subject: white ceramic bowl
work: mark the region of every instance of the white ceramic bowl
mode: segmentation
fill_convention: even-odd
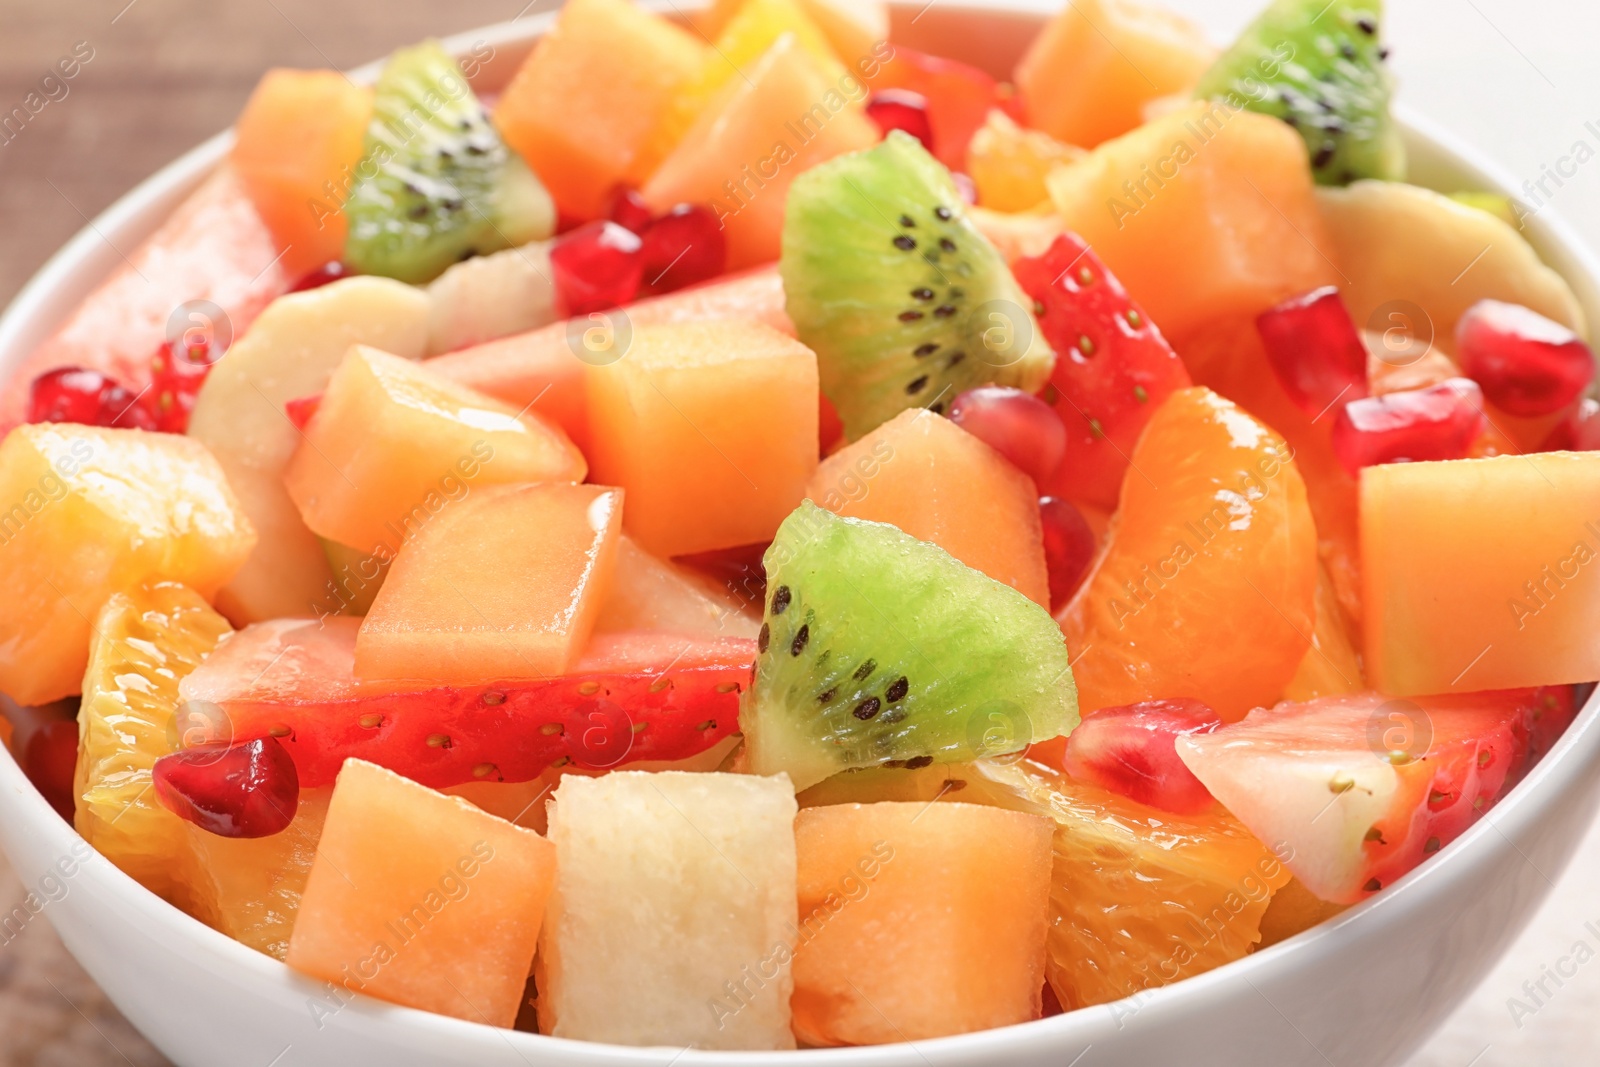
[[[200,924],[154,896],[89,849],[32,788],[9,753],[0,756],[0,840],[34,899],[24,909],[48,918],[74,955],[134,1024],[182,1067],[345,1067],[372,1062],[401,1067],[467,1062],[480,1066],[542,1064],[581,1067],[758,1063],[799,1067],[955,1067],[962,1065],[1137,1067],[1174,1062],[1196,1067],[1273,1064],[1279,1067],[1378,1067],[1403,1061],[1476,984],[1524,926],[1565,866],[1600,800],[1600,696],[1595,696],[1554,750],[1492,813],[1421,868],[1333,921],[1228,966],[1136,998],[1008,1028],[947,1039],[872,1048],[755,1054],[619,1048],[496,1029],[357,997],[332,1015],[322,986]],[[120,259],[114,248],[137,245],[226,152],[226,133],[193,150],[126,195],[52,258],[0,319],[0,373],[9,373]],[[970,59],[1004,76],[1041,20],[1026,0],[1007,10],[914,2],[896,7],[895,41]],[[1413,180],[1444,189],[1515,187],[1444,134],[1407,117]],[[1551,213],[1540,212],[1529,234],[1545,258],[1573,284],[1591,322],[1600,322],[1600,267]],[[449,40],[460,53],[485,41],[496,51],[478,79],[480,89],[502,84],[552,17],[540,15]]]

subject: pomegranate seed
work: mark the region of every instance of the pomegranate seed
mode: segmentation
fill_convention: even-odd
[[[652,211],[637,190],[630,186],[618,184],[612,191],[607,200],[605,217],[639,235],[643,236],[653,220]]]
[[[301,277],[291,288],[289,292],[299,292],[318,288],[351,275],[349,268],[341,261],[331,261]]]
[[[726,244],[724,232],[714,211],[702,204],[679,204],[651,224],[643,235],[643,279],[651,292],[667,292],[715,277],[723,271],[726,260]]]
[[[152,385],[148,395],[154,398],[152,404],[156,428],[164,432],[185,433],[197,394],[215,360],[208,343],[203,342],[175,352],[169,341],[161,346],[152,360]]]
[[[138,403],[138,396],[111,378],[99,372],[77,367],[63,367],[40,374],[30,385],[29,422],[71,422],[106,427],[156,429],[155,419],[145,407]]]
[[[55,810],[70,822],[73,818],[75,801],[74,778],[79,739],[79,729],[76,720],[52,720],[41,725],[29,739],[23,754],[22,766],[28,779]]]
[[[153,769],[153,783],[157,799],[175,814],[216,835],[233,838],[256,838],[274,835],[288,826],[297,811],[299,784],[295,763],[280,742],[270,737],[242,742],[225,747],[203,746],[172,753],[157,760]]]
[[[291,399],[285,403],[285,413],[294,426],[303,432],[320,405],[322,394],[315,394],[309,396]]]
[[[1336,286],[1326,286],[1286,300],[1258,316],[1257,327],[1276,377],[1294,403],[1310,415],[1319,415],[1336,403],[1357,400],[1367,395],[1367,351]]]
[[[1177,755],[1175,744],[1179,736],[1213,732],[1220,724],[1220,718],[1206,705],[1190,698],[1152,701],[1102,709],[1084,718],[1068,737],[1063,768],[1073,777],[1151,806],[1178,813],[1191,814],[1205,810],[1213,801],[1208,791]]]
[[[974,180],[963,171],[952,171],[951,176],[964,203],[968,205],[975,205],[978,200],[978,191]]]
[[[1600,450],[1600,402],[1586,396],[1575,406],[1572,412],[1553,429],[1541,447],[1541,451],[1579,451]]]
[[[865,105],[866,113],[886,135],[893,130],[901,130],[918,139],[930,153],[934,151],[933,134],[928,112],[928,100],[923,94],[904,89],[884,89],[872,94]]]
[[[1049,478],[1059,464],[1066,448],[1066,430],[1053,408],[1033,395],[1012,387],[980,386],[960,394],[952,401],[948,413],[949,419],[990,446],[1039,484]]]
[[[1079,508],[1066,499],[1046,496],[1039,500],[1052,613],[1057,611],[1067,603],[1085,579],[1098,547],[1096,535]]]
[[[639,290],[643,267],[640,236],[612,221],[598,221],[586,224],[558,238],[550,254],[557,292],[569,316],[578,316],[615,307],[632,300]]]
[[[1333,426],[1332,442],[1340,463],[1354,476],[1362,467],[1381,463],[1465,458],[1487,422],[1482,410],[1482,394],[1477,384],[1467,378],[1452,378],[1425,389],[1395,392],[1352,402],[1341,410]]]
[[[1498,408],[1514,416],[1533,417],[1555,413],[1579,397],[1594,375],[1594,359],[1589,347],[1568,328],[1524,306],[1483,299],[1465,311],[1456,328],[1457,358],[1464,374],[1478,382],[1486,398]]]

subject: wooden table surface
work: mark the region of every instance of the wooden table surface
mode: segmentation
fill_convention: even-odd
[[[0,0],[0,114],[18,106],[62,56],[93,53],[76,77],[13,138],[0,133],[0,303],[6,302],[52,251],[121,193],[183,151],[230,123],[261,72],[270,65],[353,67],[397,45],[547,9],[554,0],[459,0],[430,4],[415,0],[342,4],[319,0]],[[1488,147],[1518,174],[1535,181],[1582,137],[1600,143],[1583,122],[1600,118],[1600,69],[1592,62],[1592,43],[1600,37],[1600,7],[1584,0],[1411,0],[1391,7],[1392,40],[1409,101]],[[1442,1031],[1418,1054],[1409,1067],[1587,1067],[1600,1059],[1600,964],[1588,963],[1555,983],[1547,975],[1568,970],[1577,942],[1587,941],[1591,957],[1600,945],[1585,923],[1600,925],[1600,832],[1596,828],[1530,930]],[[0,950],[0,1067],[145,1067],[166,1062],[114,1009],[64,950],[47,922],[36,922]],[[1600,244],[1599,166],[1555,187],[1558,207]],[[1263,0],[1171,0],[1226,38]],[[0,856],[0,911],[21,898],[23,890]],[[1531,1015],[1512,1003],[1534,1004],[1524,983],[1539,987],[1545,989]]]

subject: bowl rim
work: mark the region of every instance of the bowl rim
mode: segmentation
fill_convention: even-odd
[[[1469,866],[1491,833],[1510,842],[1541,817],[1541,805],[1580,770],[1579,748],[1600,748],[1600,689],[1595,689],[1559,741],[1515,788],[1456,841],[1378,894],[1293,937],[1201,974],[1126,998],[1037,1020],[966,1034],[873,1046],[769,1051],[733,1051],[623,1046],[510,1030],[393,1004],[359,993],[342,1011],[369,1024],[423,1028],[466,1049],[485,1043],[508,1042],[520,1056],[550,1054],[577,1065],[658,1064],[715,1067],[736,1063],[806,1067],[928,1067],[930,1053],[954,1059],[980,1048],[989,1056],[1090,1046],[1121,1005],[1143,997],[1139,1010],[1161,1006],[1180,1008],[1240,982],[1248,985],[1289,956],[1314,957],[1313,947],[1357,928],[1375,930]],[[0,380],[32,349],[25,345],[54,294],[77,280],[110,231],[160,223],[159,206],[188,194],[217,166],[233,143],[231,127],[186,152],[123,194],[58,249],[20,290],[0,317]],[[92,849],[82,870],[139,915],[151,936],[185,942],[218,966],[236,969],[242,983],[315,998],[323,985],[215,930],[153,894]],[[85,843],[29,783],[9,747],[0,745],[0,814],[61,856],[79,855]],[[1556,211],[1541,211],[1527,223],[1530,243],[1572,285],[1591,323],[1600,321],[1600,261]],[[1516,181],[1459,137],[1402,105],[1393,109],[1409,147],[1423,148],[1439,165],[1484,189],[1516,197]],[[442,42],[455,55],[479,43],[522,45],[537,39],[555,21],[559,8],[451,35]],[[993,5],[945,4],[950,13],[1048,18],[1050,11],[1036,0],[1001,0]],[[644,5],[671,14],[704,7],[704,0],[644,0]],[[381,59],[346,72],[357,81],[376,79]],[[901,12],[927,9],[915,0],[888,0]]]

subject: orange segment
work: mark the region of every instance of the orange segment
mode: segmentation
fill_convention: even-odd
[[[352,759],[341,769],[285,959],[292,968],[327,982],[407,1006],[508,1028],[516,1019],[555,874],[554,847],[539,835],[487,814],[466,801],[442,795],[375,765]]]
[[[1110,544],[1062,619],[1084,712],[1156,698],[1194,697],[1230,721],[1278,699],[1309,648],[1314,623],[1317,576],[1316,532],[1301,477],[1282,439],[1235,405],[1203,387],[1174,392],[1152,417],[1132,455]]]
[[[536,172],[563,213],[585,219],[600,216],[608,193],[625,175],[674,94],[701,70],[706,47],[693,35],[627,0],[572,0],[563,7],[555,27],[540,40],[497,102],[493,119],[502,136]]]
[[[622,510],[622,492],[592,485],[549,484],[487,487],[444,509],[397,556],[357,636],[354,673],[361,678],[415,680],[454,686],[561,675],[587,641],[612,576]]]
[[[237,121],[231,161],[254,205],[284,250],[283,269],[293,279],[342,257],[347,228],[342,206],[356,180],[355,168],[361,158],[365,131],[372,112],[372,88],[353,84],[343,73],[326,70],[303,70],[271,69],[262,77]]]
[[[987,445],[939,415],[921,408],[906,411],[824,460],[805,490],[806,498],[840,515],[890,523],[916,538],[937,544],[963,563],[1009,585],[1048,609],[1049,595],[1037,491],[1032,480]]]
[[[1021,212],[1037,207],[1050,198],[1045,178],[1054,167],[1077,160],[1085,154],[1083,149],[1062,142],[1041,131],[1022,128],[1000,109],[993,109],[968,146],[967,169],[978,190],[979,203],[987,208],[1007,212]]]
[[[1325,566],[1319,566],[1315,599],[1315,624],[1309,648],[1283,694],[1285,701],[1306,702],[1319,697],[1357,693],[1366,689],[1362,664],[1332,581]]]

